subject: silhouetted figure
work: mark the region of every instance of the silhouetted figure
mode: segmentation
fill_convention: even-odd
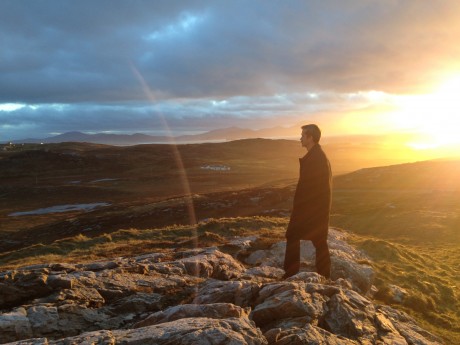
[[[311,240],[316,250],[316,264],[317,272],[329,279],[331,263],[327,241],[330,208],[331,204],[331,170],[329,161],[319,144],[321,132],[317,125],[309,124],[302,127],[301,143],[308,151],[306,155],[299,159],[300,165],[300,174],[294,197],[293,208],[286,234],[287,243],[286,248],[284,266],[285,273],[284,278],[290,277],[298,272],[300,267],[300,240]]]

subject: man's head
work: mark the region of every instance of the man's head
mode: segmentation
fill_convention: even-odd
[[[301,127],[302,129],[302,133],[301,140],[302,146],[307,148],[308,149],[309,149],[320,141],[321,136],[321,132],[318,126],[314,124],[309,124]]]

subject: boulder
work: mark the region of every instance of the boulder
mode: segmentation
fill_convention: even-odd
[[[281,328],[273,329],[264,334],[269,344],[278,345],[300,345],[317,344],[340,345],[358,345],[360,343],[329,332],[314,325],[307,324],[303,327],[295,327],[283,330]]]
[[[323,304],[327,301],[324,297],[317,293],[310,293],[305,290],[305,284],[284,282],[282,283],[275,283],[264,286],[261,290],[254,309],[251,313],[250,316],[261,329],[268,329],[278,327],[282,323],[286,329],[288,322],[291,327],[295,325],[302,327],[307,323],[315,322],[321,315],[324,309]]]
[[[241,279],[256,280],[264,281],[264,279],[256,279],[259,278],[268,278],[268,280],[277,280],[281,279],[284,274],[284,270],[276,267],[268,266],[260,266],[256,267],[253,267],[248,269],[242,274]]]
[[[349,281],[353,289],[361,293],[365,294],[369,292],[372,286],[374,275],[373,269],[369,265],[358,263],[369,260],[364,254],[358,251],[346,242],[346,233],[332,228],[329,231],[328,241],[331,257],[331,279],[336,280],[341,278]],[[249,255],[245,261],[248,265],[271,266],[281,268],[283,267],[286,242],[279,242],[272,245],[269,250],[258,250]],[[308,271],[315,270],[315,248],[310,241],[301,241],[301,269],[307,268]]]
[[[323,328],[335,334],[361,341],[367,341],[374,342],[376,337],[377,331],[373,323],[375,315],[375,307],[369,300],[352,290],[342,290],[331,297],[327,304],[327,311],[320,325]]]
[[[155,263],[148,266],[148,268],[161,274],[187,275],[205,278],[212,278],[224,280],[228,280],[234,278],[238,278],[246,269],[243,265],[231,256],[220,251],[216,248],[210,248],[203,250],[193,250],[179,254],[181,257],[174,261]]]
[[[25,308],[21,307],[15,309],[10,312],[6,313],[0,315],[0,331],[2,343],[12,341],[23,339],[31,338],[33,335],[32,328],[29,320],[27,317],[27,312]]]
[[[344,279],[350,282],[352,289],[363,294],[370,292],[374,278],[374,270],[368,265],[357,263],[349,253],[340,252],[335,255],[331,255],[331,280]]]
[[[126,330],[102,330],[84,333],[77,336],[54,341],[47,341],[44,339],[33,339],[22,342],[16,342],[15,344],[28,345],[43,344],[56,345],[79,344],[118,344],[133,345],[137,344],[152,345],[166,345],[175,344],[179,345],[202,344],[240,344],[257,345],[268,344],[264,336],[247,317],[222,319],[200,318],[187,318],[161,324],[139,328]]]
[[[139,314],[147,312],[158,311],[162,309],[165,303],[163,295],[155,293],[135,293],[135,294],[127,296],[118,300],[109,306],[110,311],[116,314],[131,313]]]
[[[199,289],[197,295],[193,301],[193,303],[200,304],[223,303],[231,303],[241,307],[245,307],[252,306],[259,292],[260,284],[248,281],[227,281],[209,280]]]
[[[214,248],[210,248],[201,252],[196,255],[177,260],[184,265],[188,275],[197,276],[207,278],[213,278],[223,280],[227,280],[240,277],[241,275],[246,269],[242,264],[229,255],[221,252]]]
[[[56,306],[40,305],[36,305],[38,306],[33,306],[27,309],[27,317],[31,326],[34,335],[40,334],[47,335],[51,335],[59,330],[59,316],[58,311]]]
[[[49,271],[41,268],[36,271],[11,271],[0,273],[0,308],[6,308],[20,304],[34,298],[45,296],[50,293],[53,289],[47,284],[47,280]]]
[[[390,284],[392,285],[388,285],[391,298],[391,302],[401,304],[406,298],[408,294],[407,290],[396,285]]]
[[[203,305],[191,304],[187,304],[170,307],[163,311],[152,314],[144,320],[137,323],[133,327],[136,328],[173,321],[185,318],[205,317],[215,319],[222,319],[236,317],[234,318],[248,317],[248,313],[247,310],[230,303],[212,303]]]
[[[286,279],[286,281],[295,281],[311,283],[325,283],[327,279],[316,272],[300,272]]]

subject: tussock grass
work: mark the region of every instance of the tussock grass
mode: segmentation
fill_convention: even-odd
[[[81,234],[55,241],[49,245],[37,244],[16,251],[0,254],[0,270],[14,269],[21,266],[52,262],[74,262],[91,261],[122,256],[134,256],[150,252],[160,252],[197,247],[222,246],[226,244],[229,239],[239,236],[257,235],[272,242],[283,238],[287,223],[287,219],[283,218],[259,217],[238,217],[232,218],[209,219],[194,226],[186,225],[174,225],[158,228],[142,230],[136,229],[123,229],[107,234],[91,238]]]
[[[458,272],[460,259],[458,255],[460,244],[454,244],[439,246],[424,246],[398,243],[380,239],[355,235],[351,237],[351,242],[370,256],[377,277],[375,283],[379,290],[375,297],[382,302],[404,310],[410,314],[426,329],[443,337],[448,344],[460,344],[460,312],[459,291],[460,277]],[[400,304],[396,302],[390,285],[396,285],[406,290],[407,294]]]

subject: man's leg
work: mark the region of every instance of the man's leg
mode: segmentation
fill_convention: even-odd
[[[328,279],[330,278],[331,264],[330,256],[328,247],[327,238],[322,238],[324,239],[319,239],[311,240],[316,250],[316,268],[318,273],[322,275]]]
[[[300,239],[287,239],[286,243],[286,247],[284,265],[285,274],[284,277],[285,278],[289,277],[298,273],[300,266]]]

